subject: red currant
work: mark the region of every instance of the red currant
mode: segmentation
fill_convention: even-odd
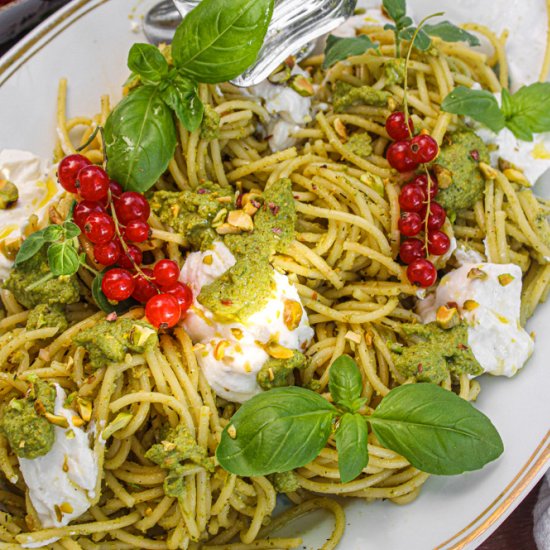
[[[423,191],[422,188],[412,183],[410,183],[403,186],[400,192],[399,199],[399,203],[402,210],[408,212],[420,212],[424,206],[426,200],[426,196]]]
[[[423,220],[419,213],[413,212],[403,212],[400,218],[398,223],[399,231],[404,235],[408,237],[412,237],[420,233],[422,229],[423,224]]]
[[[92,212],[86,219],[83,230],[86,237],[94,244],[101,244],[112,240],[115,234],[115,225],[111,217],[106,212]]]
[[[118,265],[124,268],[129,269],[133,269],[135,265],[141,265],[143,257],[142,251],[138,247],[131,244],[127,246],[127,253],[123,250],[121,255],[118,261]]]
[[[155,284],[152,282],[153,276],[153,270],[148,268],[142,268],[142,272],[146,277],[140,274],[135,279],[135,288],[132,297],[141,303],[147,303],[149,299],[157,295],[159,291]]]
[[[164,259],[156,263],[153,270],[154,274],[155,282],[162,287],[172,287],[178,280],[180,272],[177,263],[172,260]]]
[[[65,157],[60,161],[57,174],[59,182],[66,191],[76,194],[78,192],[76,184],[77,177],[80,170],[86,166],[91,165],[91,163],[85,156],[78,154],[74,154]]]
[[[437,278],[437,272],[433,263],[425,259],[416,259],[407,267],[407,277],[412,284],[425,288],[432,286],[435,282]]]
[[[407,239],[401,244],[399,253],[401,261],[406,264],[409,264],[418,259],[425,258],[426,255],[424,243],[420,239],[415,238],[411,239]]]
[[[426,134],[422,134],[415,137],[411,140],[410,148],[413,160],[418,164],[428,163],[434,160],[437,156],[439,152],[439,147],[436,141],[430,136]]]
[[[150,237],[151,231],[148,223],[140,220],[131,220],[127,225],[124,231],[124,239],[129,242],[135,242],[140,243],[146,241]]]
[[[94,247],[94,257],[97,262],[105,266],[113,265],[118,261],[120,256],[122,252],[122,248],[117,240],[112,240],[105,243],[97,244]]]
[[[428,233],[428,253],[439,256],[445,254],[449,250],[450,246],[450,239],[443,231],[436,230]]]
[[[392,112],[386,120],[385,126],[388,134],[393,140],[407,140],[414,134],[414,125],[412,119],[408,117],[408,129],[407,126],[405,113],[401,112]]]
[[[193,300],[193,295],[192,291],[189,286],[181,282],[177,282],[174,286],[168,288],[163,286],[162,291],[175,297],[179,304],[182,314],[186,312],[192,304]]]
[[[108,300],[116,301],[119,302],[128,299],[132,294],[135,288],[135,282],[130,272],[124,269],[114,268],[109,271],[104,275],[101,286],[103,292]]]
[[[150,207],[148,202],[144,196],[136,192],[123,192],[115,203],[115,208],[118,219],[122,225],[127,225],[130,221],[135,220],[147,221],[150,214]]]
[[[81,196],[86,200],[97,201],[105,200],[107,197],[109,186],[109,179],[106,172],[101,167],[93,165],[83,167],[78,174],[77,181],[77,187]]]
[[[426,197],[428,196],[428,177],[425,173],[414,178],[411,183],[415,184],[422,188]],[[431,173],[430,175],[429,194],[430,200],[434,200],[437,194],[438,190],[438,184],[436,179]]]
[[[407,172],[417,169],[418,163],[413,159],[409,141],[396,141],[389,146],[386,153],[386,158],[390,165],[399,172]]]
[[[446,211],[439,203],[435,202],[430,202],[430,210],[428,220],[428,230],[435,230],[439,229],[444,225],[446,217]],[[421,215],[425,218],[427,212],[427,208],[425,205],[422,210]]]
[[[147,318],[152,325],[158,328],[164,328],[162,329],[173,327],[179,320],[181,316],[181,311],[178,301],[174,296],[164,293],[163,294],[159,294],[149,299],[146,305],[145,312]]]
[[[74,221],[78,227],[82,230],[85,224],[87,217],[93,212],[99,212],[104,213],[105,211],[103,207],[99,202],[83,200],[75,206],[73,213],[73,217]]]
[[[119,183],[111,179],[110,181],[109,179],[109,187],[112,197],[118,199],[123,192],[123,188],[122,187]]]

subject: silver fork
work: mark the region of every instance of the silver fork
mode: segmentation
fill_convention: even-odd
[[[256,62],[241,75],[231,82],[237,86],[244,87],[256,85],[262,81],[289,56],[299,53],[302,58],[310,52],[308,45],[313,44],[316,39],[340,26],[354,11],[358,0],[275,0],[274,14],[263,45]],[[199,4],[201,0],[164,0],[152,8],[146,15],[144,22],[144,32],[151,43],[170,42],[177,26],[183,17]]]

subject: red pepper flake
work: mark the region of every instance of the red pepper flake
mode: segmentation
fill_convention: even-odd
[[[462,343],[458,344],[458,349],[463,350],[468,350],[469,348],[468,346]]]
[[[235,204],[237,209],[240,209],[242,206],[242,198],[243,194],[241,193],[240,192],[237,196]]]
[[[479,162],[480,158],[479,151],[477,150],[473,150],[469,152],[471,157],[474,161]]]
[[[118,317],[116,312],[110,312],[106,317],[106,321],[109,322],[114,322],[117,320],[117,316]]]
[[[221,302],[221,304],[225,306],[229,306],[233,304],[232,300],[222,299]]]
[[[208,190],[204,188],[201,188],[197,189],[197,194],[203,195],[201,194],[207,194],[208,192]]]
[[[312,185],[312,190],[316,191],[318,189],[317,185],[313,184]]]
[[[275,234],[280,236],[282,233],[282,229],[278,227],[274,227],[273,229],[272,227],[272,232]]]
[[[258,201],[254,199],[251,199],[250,202],[255,208],[259,209],[261,207],[261,203]]]
[[[459,305],[455,302],[447,302],[446,307],[450,309],[453,308],[460,310],[460,309]]]
[[[280,210],[280,207],[274,203],[269,201],[268,206],[270,210],[273,215],[277,215]]]
[[[423,371],[423,367],[422,363],[419,363],[417,367],[417,371],[418,373],[422,373]]]

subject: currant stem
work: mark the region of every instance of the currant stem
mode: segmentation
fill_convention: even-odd
[[[429,254],[428,248],[429,246],[428,229],[429,229],[428,225],[431,208],[431,190],[432,182],[429,171],[428,171],[427,167],[424,167],[426,173],[427,179],[427,194],[426,213],[424,223],[424,244],[427,257]]]

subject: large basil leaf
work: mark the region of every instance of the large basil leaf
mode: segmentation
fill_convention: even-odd
[[[355,479],[368,464],[368,429],[366,419],[358,414],[354,414],[346,413],[341,417],[339,425],[335,435],[336,446],[338,453],[338,464],[341,482],[346,483]]]
[[[195,131],[200,126],[204,112],[204,106],[199,97],[196,83],[185,77],[180,75],[176,75],[165,89],[161,90],[162,98],[174,111],[179,119],[187,130],[191,132]]]
[[[430,36],[436,36],[447,42],[466,42],[471,46],[476,46],[480,45],[479,39],[474,35],[457,26],[446,20],[435,24],[425,24],[422,29]]]
[[[254,62],[263,43],[273,11],[273,0],[204,0],[187,15],[176,31],[172,45],[172,54],[176,67],[200,82],[215,83],[227,81],[239,75]]]
[[[500,131],[505,125],[505,119],[493,94],[485,90],[474,90],[463,86],[459,86],[451,92],[446,97],[441,105],[441,109],[452,114],[467,116],[483,124],[496,133]]]
[[[75,274],[78,270],[80,266],[80,261],[78,253],[72,241],[66,241],[62,243],[54,243],[49,246],[47,253],[49,266],[52,274],[57,277],[60,276],[70,276]]]
[[[221,440],[216,452],[217,459],[222,467],[228,471],[241,476],[256,476],[288,471],[302,466],[314,459],[325,445],[331,433],[333,420],[336,414],[335,408],[321,396],[309,390],[299,387],[275,388],[257,395],[242,405],[223,432]]]
[[[129,52],[127,65],[132,72],[139,75],[144,83],[159,83],[168,73],[169,67],[167,61],[157,47],[149,44],[139,43],[135,43],[131,48]]]
[[[423,29],[418,30],[418,33],[416,27],[409,27],[402,30],[399,34],[400,38],[404,40],[412,40],[414,35],[414,47],[422,51],[426,51],[431,45],[431,40],[430,38]]]
[[[330,367],[329,376],[329,389],[334,402],[353,413],[362,406],[363,402],[360,398],[363,386],[361,374],[354,360],[345,354],[336,359]]]
[[[406,15],[406,0],[383,0],[382,4],[385,10],[390,17],[392,19],[397,22]]]
[[[329,35],[327,39],[323,68],[327,69],[340,61],[347,59],[348,57],[360,55],[371,49],[377,48],[378,44],[371,41],[368,36],[362,35],[358,37],[344,38]]]
[[[375,411],[368,419],[376,436],[382,445],[404,456],[413,466],[425,472],[441,475],[453,475],[482,468],[487,463],[499,457],[503,451],[503,443],[497,431],[489,419],[469,403],[451,392],[429,383],[403,385],[393,389],[385,396]]]
[[[159,90],[156,86],[146,85],[133,91],[116,106],[107,119],[104,132],[107,157],[107,169],[109,176],[120,183],[124,189],[142,192],[147,191],[158,179],[166,169],[173,155],[176,144],[176,129],[170,108],[161,99]]]

